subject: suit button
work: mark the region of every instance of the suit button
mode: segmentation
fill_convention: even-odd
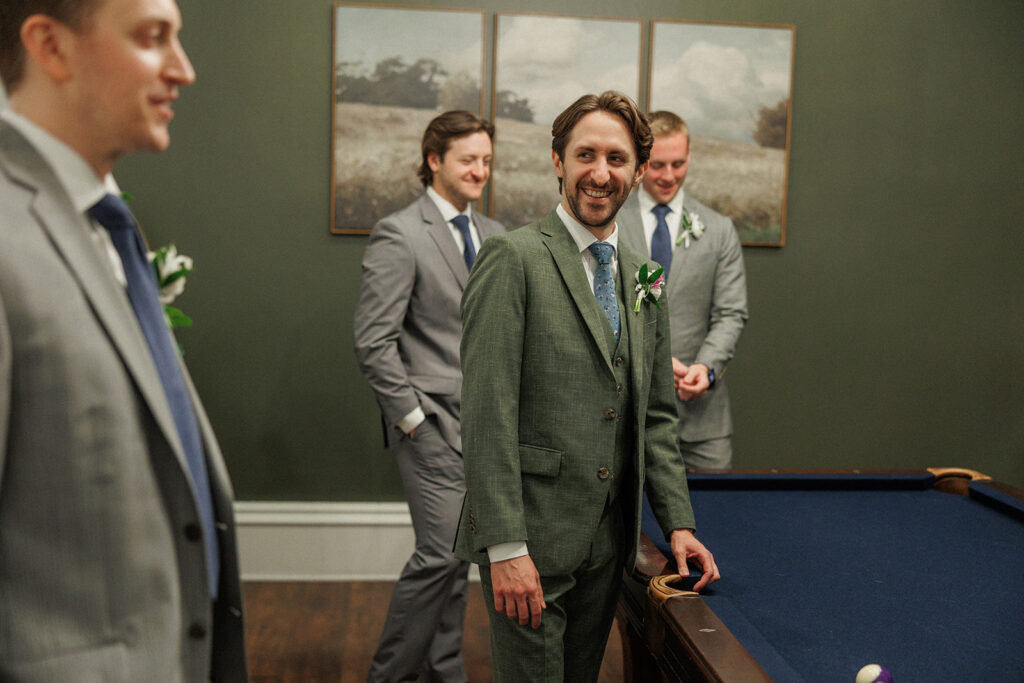
[[[601,467],[597,473],[599,479],[604,480],[608,479],[610,475],[610,470],[606,467]]]
[[[618,384],[616,388],[617,393],[621,393],[623,389],[622,385],[620,384]]]
[[[615,358],[614,364],[617,366],[621,366],[624,362],[624,358],[621,356],[619,356]]]
[[[604,412],[604,419],[610,421],[615,419],[616,414],[614,409],[606,409]]]
[[[194,523],[190,523],[185,526],[184,531],[185,537],[190,541],[198,541],[202,539],[202,531],[199,525]]]
[[[189,637],[198,640],[204,639],[207,634],[206,628],[201,624],[197,623],[193,623],[190,627],[188,633]]]

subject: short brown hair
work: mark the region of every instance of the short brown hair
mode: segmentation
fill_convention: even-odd
[[[25,65],[25,52],[20,35],[22,26],[27,18],[36,14],[44,14],[79,32],[87,30],[89,21],[97,8],[103,0],[1,0],[0,5],[0,76],[8,93],[13,92],[19,85],[24,75]]]
[[[647,115],[647,119],[651,130],[652,135],[656,138],[678,133],[684,135],[689,146],[690,139],[690,133],[687,125],[685,121],[675,113],[663,110],[658,110]]]
[[[581,97],[556,117],[552,127],[552,149],[564,163],[565,149],[571,132],[584,116],[595,111],[604,111],[617,116],[623,120],[632,138],[637,159],[635,169],[648,161],[653,143],[653,137],[646,119],[631,98],[618,92],[609,90],[600,95],[588,94]],[[560,193],[563,179],[558,178]]]
[[[425,188],[432,184],[433,173],[428,162],[429,154],[436,154],[442,159],[449,148],[452,140],[464,137],[481,131],[487,133],[493,142],[495,131],[493,124],[466,110],[455,110],[442,113],[430,121],[424,133],[421,145],[422,153],[422,161],[418,174]]]

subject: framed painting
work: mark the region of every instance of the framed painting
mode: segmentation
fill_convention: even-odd
[[[730,24],[653,20],[651,31],[651,58],[648,111],[670,110],[687,121],[691,136],[691,160],[684,190],[706,205],[732,219],[745,246],[782,246],[785,242],[786,199],[792,104],[792,77],[795,36],[794,26]]]
[[[551,158],[551,127],[555,117],[581,95],[614,89],[638,100],[640,80],[642,26],[640,21],[544,15],[498,14],[495,20],[495,38],[493,114],[496,128],[491,194],[491,214],[510,229],[539,219],[555,208],[559,200],[558,186]]]
[[[367,234],[377,220],[411,203],[423,190],[416,172],[421,162],[421,137],[429,121],[441,111],[464,108],[481,115],[483,106],[482,84],[484,75],[484,13],[480,11],[411,8],[337,3],[334,7],[334,38],[332,92],[331,232],[339,234]]]

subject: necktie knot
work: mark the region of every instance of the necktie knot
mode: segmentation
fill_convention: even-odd
[[[604,242],[596,242],[591,244],[588,248],[599,264],[604,265],[610,264],[614,252],[614,248],[611,244]]]
[[[657,204],[652,210],[652,211],[658,219],[659,221],[663,221],[669,212],[671,211],[670,207],[665,204]]]
[[[135,220],[125,202],[113,194],[108,193],[98,202],[89,209],[89,215],[109,231],[133,230],[135,226]]]

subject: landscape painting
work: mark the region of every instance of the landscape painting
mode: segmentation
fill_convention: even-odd
[[[652,24],[651,66],[649,92],[649,111],[670,110],[686,120],[691,134],[691,161],[684,190],[717,211],[732,218],[744,245],[781,246],[785,243],[786,197],[791,114],[794,26],[733,25],[655,20]]]
[[[331,232],[347,234],[367,234],[377,220],[411,203],[424,190],[416,173],[421,161],[421,137],[429,121],[440,112],[457,108],[482,113],[483,50],[484,20],[483,11],[432,10],[340,4],[335,4],[334,35]]]
[[[580,96],[612,89],[623,92],[636,100],[639,96],[641,21],[514,14],[499,14],[496,19],[494,111],[496,129],[494,163],[491,190],[492,216],[510,229],[538,220],[555,208],[559,200],[558,187],[551,156],[551,129],[554,118]]]

